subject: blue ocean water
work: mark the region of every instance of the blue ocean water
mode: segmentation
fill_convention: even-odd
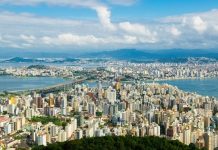
[[[212,79],[206,78],[208,79],[193,79],[175,80],[171,80],[155,81],[156,82],[162,84],[166,83],[171,85],[176,86],[180,89],[187,92],[196,92],[198,94],[205,96],[213,96],[217,98],[218,98],[218,78],[210,78]],[[90,87],[94,87],[98,84],[95,82],[85,82],[86,85],[87,83]],[[103,86],[105,85],[109,85],[106,83],[104,83]],[[148,82],[150,82],[149,80]]]
[[[4,76],[0,76],[0,91],[16,91],[32,89],[36,89],[50,86],[55,85],[61,83],[67,82],[68,81],[62,78],[44,77],[24,77]],[[177,80],[173,80],[155,81],[162,84],[166,83],[171,85],[176,86],[180,89],[189,92],[195,92],[201,95],[208,96],[213,96],[218,98],[218,78],[214,78],[210,79],[193,79]],[[95,82],[85,82],[86,85],[87,83],[90,87],[94,87],[98,84]]]
[[[162,84],[165,83],[170,84],[174,86],[176,86],[180,89],[189,92],[195,92],[201,95],[206,96],[213,96],[217,98],[218,98],[218,78],[212,78],[208,79],[193,79],[177,80],[173,80],[159,81],[157,82]]]
[[[45,77],[23,77],[5,76],[0,76],[0,91],[19,91],[32,89],[36,89],[45,87],[55,85],[61,83],[66,82],[66,80],[61,78]]]

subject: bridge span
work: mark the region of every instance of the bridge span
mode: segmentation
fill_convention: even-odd
[[[82,83],[82,82],[86,80],[86,78],[82,78],[84,79],[79,79],[75,80],[65,83],[63,83],[47,87],[41,89],[33,90],[44,94],[46,94],[56,92],[58,92],[64,90],[68,88],[70,88],[76,84]]]

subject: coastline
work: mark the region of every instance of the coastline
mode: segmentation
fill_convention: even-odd
[[[152,81],[168,81],[181,80],[200,80],[213,79],[218,79],[218,77],[189,77],[185,78],[173,78],[163,79],[159,79],[149,80]]]
[[[9,94],[28,93],[32,91],[36,91],[42,89],[47,88],[51,86],[55,86],[60,84],[69,83],[67,82],[73,79],[69,78],[66,78],[62,77],[61,79],[62,79],[66,82],[60,82],[56,84],[52,84],[50,85],[37,88],[32,88],[20,90],[10,90],[0,91],[0,94],[9,93]],[[183,81],[190,80],[194,80],[192,81],[201,80],[213,80],[213,79],[217,80],[218,78],[216,77],[208,77],[198,78],[192,77],[190,78],[172,78],[164,79],[146,80],[140,80],[140,82],[150,83],[155,82],[162,82],[166,81],[167,82],[180,81],[185,80]],[[175,84],[170,83],[166,83],[172,85],[172,86],[176,86],[180,89],[186,92],[196,93],[203,96],[210,96],[218,98],[216,95],[214,95],[206,94],[206,95],[202,93],[197,90],[191,90],[185,89]],[[90,83],[92,84],[96,82],[98,80],[87,80],[83,83],[87,84]],[[129,83],[133,81],[131,81],[122,81],[122,83]],[[36,78],[39,76],[35,77],[37,76],[33,77],[24,77],[24,79],[29,78]],[[47,78],[56,78],[58,79],[60,77],[44,77]],[[164,83],[159,83],[162,84]],[[12,77],[14,77],[13,75]],[[18,78],[20,78],[19,76]]]
[[[10,75],[6,75],[4,76],[0,76],[1,78],[8,77],[6,78],[11,78],[12,80],[13,81],[9,81],[13,83],[14,82],[13,80],[17,80],[15,79],[22,80],[19,82],[22,82],[23,79],[25,81],[29,79],[31,80],[32,78],[33,82],[37,82],[37,79],[41,82],[38,86],[39,87],[34,87],[28,88],[28,85],[29,84],[31,85],[31,83],[24,83],[23,82],[24,85],[27,84],[27,87],[26,87],[19,89],[19,85],[20,86],[23,84],[21,83],[16,83],[17,84],[17,88],[12,86],[10,91],[10,85],[8,85],[9,88],[6,88],[6,90],[1,89],[0,92],[0,94],[10,93],[15,94],[20,93],[24,93],[34,91],[40,90],[48,87],[55,86],[61,84],[69,83],[72,79],[70,78],[58,77],[42,76],[33,76],[31,77],[27,76],[23,77]],[[51,84],[47,84],[42,81],[39,80],[48,80],[46,79],[51,79]],[[57,82],[53,80],[56,80],[57,78]],[[35,78],[36,80],[34,80]]]

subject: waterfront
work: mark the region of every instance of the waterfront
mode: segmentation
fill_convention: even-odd
[[[156,82],[161,84],[165,84],[166,83],[171,85],[176,86],[180,89],[181,89],[187,92],[196,92],[198,94],[205,96],[213,96],[217,98],[218,98],[218,78],[207,78],[205,79],[185,79],[175,80],[171,80],[155,81]],[[98,84],[95,82],[85,82],[86,85],[87,83],[90,87],[94,87]],[[101,85],[106,86],[107,86],[107,83],[104,83]],[[152,81],[146,81],[150,83]]]
[[[66,80],[62,78],[46,77],[24,77],[4,76],[0,76],[0,91],[15,91],[20,90],[18,91],[24,90],[41,88],[50,86],[62,83],[67,82]],[[154,81],[162,84],[166,83],[175,86],[179,87],[178,88],[188,92],[195,92],[198,94],[205,96],[213,96],[218,98],[218,80],[217,78],[214,78],[210,79],[190,79],[178,80],[174,80]],[[98,84],[94,81],[91,82],[87,81],[83,83],[89,85],[89,87],[94,87]],[[103,82],[102,86],[107,86],[108,84]]]
[[[178,88],[188,92],[196,92],[198,94],[205,96],[213,96],[217,98],[218,98],[218,79],[216,78],[207,79],[189,79],[177,80],[173,80],[159,81],[157,82],[162,84],[165,83],[175,86],[179,87]]]
[[[5,91],[19,91],[32,89],[36,89],[50,86],[55,85],[57,84],[66,82],[66,80],[62,78],[46,77],[23,77],[5,76],[0,76],[0,92]]]

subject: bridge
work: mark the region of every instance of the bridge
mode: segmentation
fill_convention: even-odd
[[[64,83],[59,84],[55,85],[40,89],[34,90],[32,91],[35,91],[45,94],[57,92],[62,91],[66,89],[70,88],[76,84],[82,83],[82,82],[86,80],[86,78],[82,78],[84,79],[78,79],[70,82]]]

